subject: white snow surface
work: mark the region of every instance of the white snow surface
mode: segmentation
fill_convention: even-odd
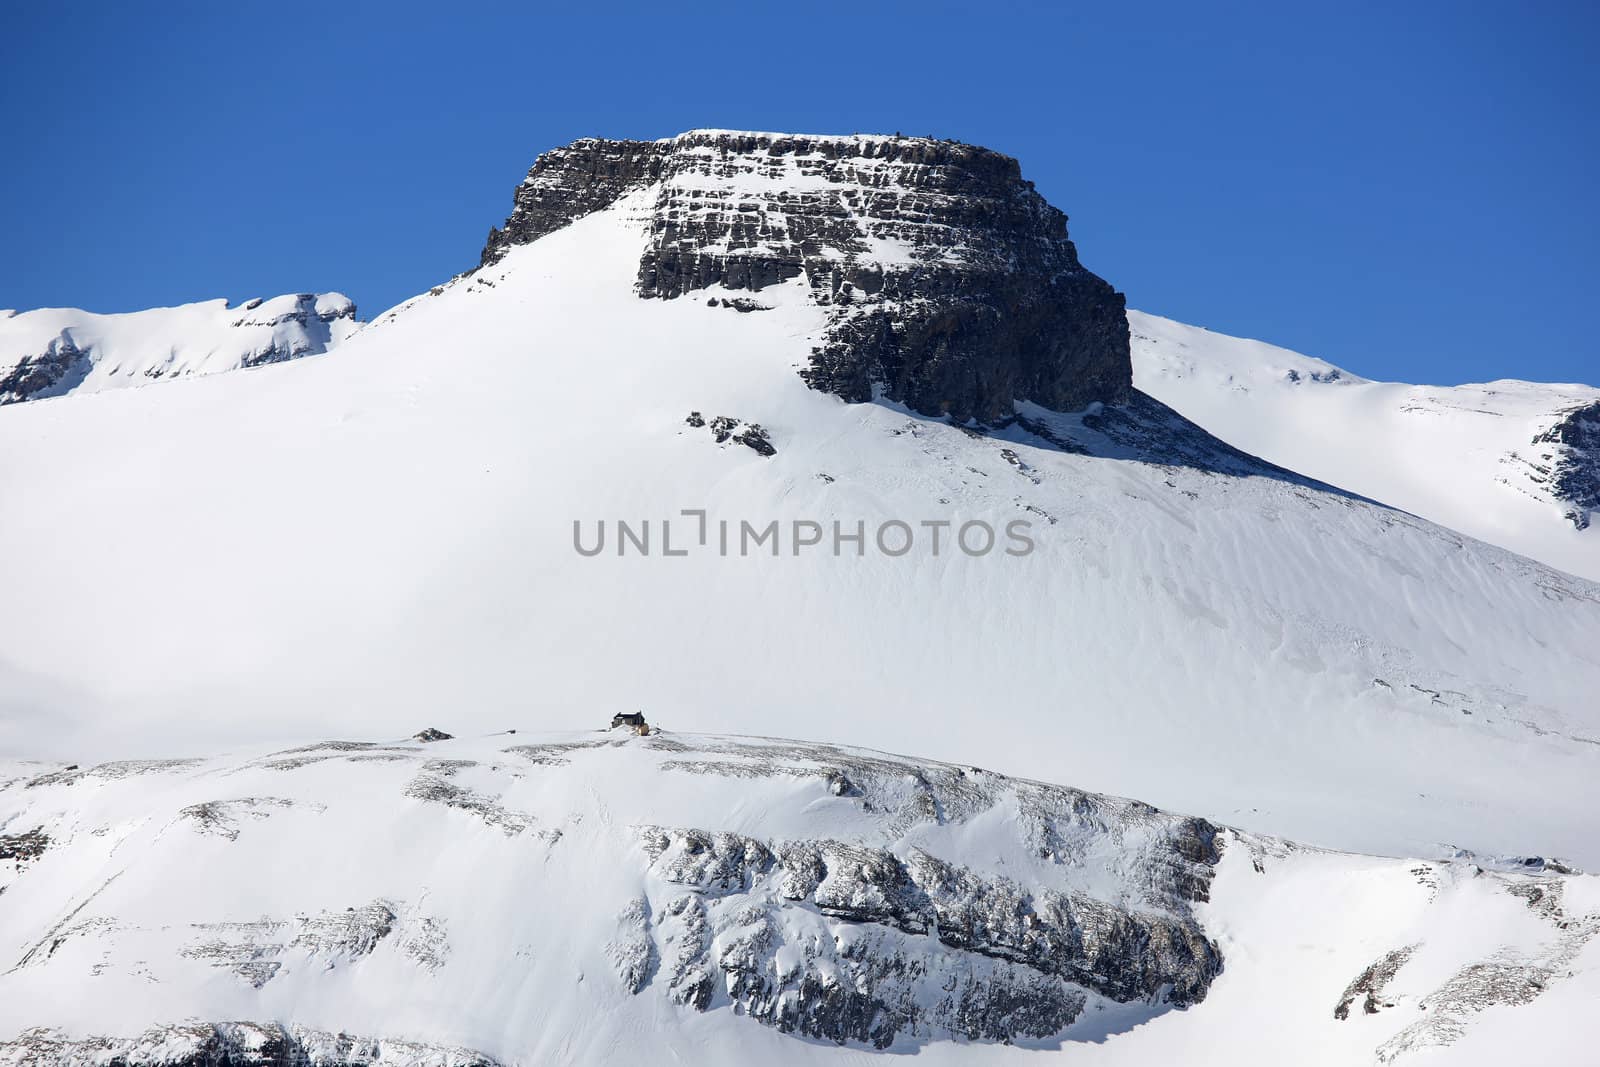
[[[36,395],[36,399],[145,385],[154,381],[217,373],[255,364],[319,354],[340,344],[360,328],[353,302],[341,293],[289,294],[232,305],[225,298],[119,314],[100,314],[73,308],[43,308],[22,312],[0,311],[0,379],[65,338],[86,357],[63,378]]]
[[[1600,867],[1600,587],[1403,513],[1279,476],[1244,477],[1060,451],[1018,428],[983,437],[882,404],[851,405],[807,388],[797,376],[824,321],[801,280],[760,292],[761,312],[707,306],[708,292],[669,301],[639,299],[632,289],[654,191],[647,189],[379,318],[326,358],[0,411],[0,752],[78,762],[179,755],[321,735],[388,736],[417,721],[465,734],[502,728],[563,729],[636,706],[688,730],[801,733],[821,740],[919,752],[1121,795],[1320,845],[1397,856],[1448,848],[1558,856]],[[873,530],[884,520],[1033,521],[1034,553],[972,557],[925,541],[904,557],[809,552],[718,556],[715,523],[811,520]],[[574,552],[574,521],[591,541],[597,520],[651,520],[654,552],[591,557]],[[779,451],[770,459],[684,423],[689,411],[761,424]],[[681,509],[707,509],[713,547],[663,558],[661,520],[681,547],[695,529]]]
[[[1315,358],[1257,341],[1236,338],[1142,312],[1128,312],[1136,386],[1237,447],[1288,468],[1404,510],[1590,580],[1600,580],[1600,522],[1582,530],[1563,517],[1568,506],[1551,498],[1538,475],[1549,448],[1533,441],[1571,410],[1600,401],[1600,387],[1507,380],[1447,387],[1371,381]]]
[[[710,912],[717,955],[766,922],[754,944],[785,968],[871,938],[892,937],[933,965],[961,953],[932,934],[905,934],[832,916],[781,888],[776,872],[714,884],[681,852],[657,858],[641,843],[659,827],[693,828],[768,841],[827,839],[912,857],[922,852],[1037,895],[1054,886],[1144,911],[1162,907],[1128,881],[1150,859],[1140,821],[1165,816],[1106,797],[1083,797],[1071,806],[1086,815],[1060,850],[1046,856],[1017,810],[1040,787],[977,769],[770,739],[586,731],[537,736],[521,730],[421,744],[408,740],[247,749],[212,758],[83,767],[0,762],[0,833],[40,829],[51,845],[22,864],[0,862],[0,1063],[98,1063],[116,1049],[175,1055],[194,1051],[186,1021],[292,1022],[303,1031],[378,1039],[383,1063],[449,1065],[488,1056],[505,1065],[677,1062],[815,1064],[884,1062],[871,1048],[788,1036],[735,1011],[727,988],[716,987],[703,1013],[672,998],[669,987],[686,932],[674,926],[675,901]],[[1083,1014],[1058,1036],[1010,1045],[906,1037],[891,1049],[930,1064],[1476,1064],[1520,1062],[1534,1045],[1542,1063],[1584,1063],[1600,1037],[1600,879],[1454,856],[1425,862],[1326,852],[1226,830],[1208,901],[1191,906],[1224,964],[1201,1002],[1181,1011],[1156,1000],[1120,1004],[1092,995]],[[930,781],[977,791],[956,809],[914,803]],[[1404,955],[1365,1010],[1359,975],[1394,952]],[[829,772],[842,766],[869,790],[864,798],[829,788]],[[74,1055],[49,1041],[106,1040]]]

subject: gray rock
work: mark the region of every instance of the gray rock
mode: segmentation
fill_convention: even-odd
[[[468,813],[509,836],[517,836],[536,822],[531,814],[506,807],[495,797],[485,795],[450,781],[458,772],[476,766],[472,761],[432,760],[408,783],[404,793],[407,797],[439,804]],[[540,835],[549,839],[551,831]]]
[[[9,860],[14,862],[19,870],[28,863],[44,854],[51,840],[41,827],[18,835],[0,835],[0,860]]]
[[[1130,396],[1132,376],[1123,296],[1082,266],[1067,233],[1067,217],[1039,196],[1014,159],[980,147],[923,138],[860,138],[697,132],[660,142],[583,140],[541,156],[517,191],[512,216],[490,235],[479,263],[496,263],[511,247],[540,238],[637,190],[656,189],[638,275],[639,295],[667,300],[713,286],[754,292],[801,277],[815,302],[830,309],[829,324],[802,375],[810,385],[856,403],[873,399],[876,391],[925,415],[991,422],[1011,415],[1019,399],[1057,410],[1079,410],[1094,401],[1116,403]],[[753,301],[712,298],[713,303],[747,312],[765,307]]]
[[[1410,958],[1417,946],[1411,945],[1387,952],[1355,978],[1346,988],[1334,1010],[1335,1019],[1346,1020],[1349,1016],[1350,1009],[1358,996],[1363,998],[1362,1010],[1366,1014],[1375,1014],[1383,1007],[1393,1007],[1382,999],[1385,988],[1399,970]]]
[[[1581,530],[1589,526],[1592,512],[1600,510],[1600,401],[1568,411],[1550,428],[1534,437],[1532,444],[1542,447],[1541,458],[1543,462],[1534,469],[1543,475],[1544,484],[1553,497],[1568,508],[1565,517]]]
[[[194,1023],[162,1025],[133,1038],[90,1037],[73,1039],[45,1027],[25,1031],[13,1040],[0,1042],[0,1066],[15,1067],[109,1065],[113,1067],[380,1067],[385,1064],[427,1064],[431,1067],[500,1067],[496,1060],[475,1050],[396,1039],[353,1035],[271,1023],[240,1022]]]
[[[180,818],[191,820],[199,833],[219,836],[231,841],[239,838],[241,819],[267,819],[274,811],[292,808],[293,802],[285,798],[271,797],[243,797],[229,800],[211,801],[185,807],[179,811]]]
[[[647,898],[640,897],[629,902],[617,916],[617,935],[606,944],[606,953],[616,969],[618,976],[630,993],[639,993],[651,980],[659,964],[658,954],[650,932],[651,910]]]
[[[609,205],[629,191],[646,185],[658,178],[667,147],[665,143],[587,138],[540,155],[516,192],[514,208],[504,227],[491,230],[480,258],[480,267],[495,264],[513,247],[531,242]]]
[[[1180,1008],[1199,1002],[1222,967],[1221,955],[1201,928],[1190,905],[1205,900],[1218,855],[1216,830],[1203,820],[1170,815],[1145,805],[943,765],[916,766],[818,746],[747,743],[708,758],[673,762],[675,770],[749,778],[778,774],[817,777],[829,795],[879,813],[895,828],[964,821],[996,804],[999,789],[1016,798],[1018,824],[1037,856],[1057,870],[1087,868],[1098,842],[1138,834],[1149,842],[1136,865],[1116,872],[1123,891],[1116,903],[1085,893],[978,872],[915,847],[897,849],[826,839],[765,841],[733,832],[681,827],[641,827],[640,842],[656,878],[668,888],[650,932],[670,997],[702,1011],[726,1005],[769,1026],[819,1039],[884,1048],[946,1037],[1007,1042],[1053,1036],[1079,1016],[1091,996]],[[635,943],[618,971],[630,980],[649,952]]]
[[[9,371],[0,377],[0,405],[21,402],[40,396],[65,391],[84,378],[91,368],[88,353],[78,347],[66,329],[50,341],[43,352],[23,356]]]
[[[722,444],[732,441],[746,446],[764,457],[772,457],[777,451],[767,430],[757,423],[745,423],[741,419],[730,416],[716,416],[708,422],[699,411],[692,411],[685,420],[686,424],[695,428],[707,428],[714,442]]]
[[[828,840],[767,843],[729,832],[646,827],[640,839],[656,875],[684,891],[671,897],[655,929],[672,999],[704,1012],[728,999],[741,1013],[782,1030],[841,1043],[858,1042],[884,1048],[901,1041],[953,1036],[1006,1042],[1054,1035],[1082,1013],[1089,991],[1119,1002],[1144,1001],[1182,1007],[1202,999],[1222,960],[1193,917],[1120,907],[1079,894],[1031,890],[1004,878],[986,877],[916,849],[906,858],[884,849]],[[631,942],[613,952],[626,981],[636,977],[650,950]],[[636,902],[628,916],[646,915],[648,905]]]

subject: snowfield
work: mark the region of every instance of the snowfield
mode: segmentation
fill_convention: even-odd
[[[389,736],[397,724],[446,718],[469,733],[513,721],[551,730],[631,707],[705,731],[782,732],[966,761],[1142,800],[1329,847],[1406,856],[1445,846],[1600,861],[1593,786],[1600,764],[1600,588],[1413,517],[1217,451],[1155,442],[1156,463],[1106,436],[1116,420],[1036,412],[1035,428],[1071,443],[1071,451],[1017,425],[990,435],[809,390],[796,375],[822,316],[798,282],[761,291],[765,311],[745,313],[698,298],[641,301],[631,292],[649,198],[635,195],[377,319],[328,358],[5,410],[0,420],[0,588],[0,750],[74,762],[181,755],[317,735]],[[711,521],[878,527],[883,521],[1033,522],[1031,555],[825,551],[660,554],[661,521],[703,508]],[[655,524],[655,553],[578,555],[572,529],[605,520]],[[764,426],[777,451],[771,458],[685,421],[692,411]]]
[[[115,1055],[182,1058],[205,1048],[299,1048],[317,1063],[492,1064],[695,1062],[867,1063],[885,1049],[933,1063],[1513,1063],[1533,1039],[1547,1063],[1581,1063],[1600,1033],[1587,1004],[1600,993],[1600,880],[1529,860],[1379,859],[1312,849],[1073,789],[1008,778],[985,769],[777,739],[587,731],[548,735],[510,731],[438,742],[328,742],[191,760],[119,762],[84,768],[8,763],[0,776],[0,850],[28,831],[36,846],[0,869],[0,1064],[98,1064]]]
[[[914,1053],[920,1063],[1432,1063],[1581,1062],[1600,1038],[1591,1006],[1599,991],[1600,729],[1600,583],[1585,507],[1589,422],[1565,423],[1596,391],[1506,383],[1441,391],[1359,381],[1319,361],[1131,312],[1138,393],[1128,391],[1119,294],[1078,264],[1063,223],[1002,156],[973,153],[993,180],[975,205],[921,182],[941,143],[871,140],[870,167],[823,165],[869,141],[720,142],[684,135],[705,150],[703,181],[642,154],[580,141],[525,188],[477,269],[361,327],[337,295],[104,316],[41,310],[0,320],[0,373],[16,399],[91,393],[0,410],[0,1064],[389,1064],[399,1067],[663,1062],[844,1063]],[[1030,240],[1086,308],[1007,287]],[[1030,327],[1062,361],[976,370],[998,342],[1028,344]],[[989,303],[943,323],[965,259],[980,260]],[[867,378],[904,355],[884,316],[913,324],[916,374]],[[841,396],[801,380],[824,336]],[[1016,401],[1042,387],[1063,407],[1077,385],[1106,400],[1069,412]],[[665,730],[642,736],[592,729],[637,708]],[[920,415],[887,397],[992,419],[990,426]],[[1038,314],[986,333],[1017,294]],[[916,288],[922,270],[943,270],[941,304]],[[158,390],[108,387],[181,376]]]
[[[1600,387],[1511,381],[1443,387],[1369,381],[1323,361],[1260,342],[1236,338],[1131,310],[1129,314],[1136,385],[1231,444],[1278,464],[1391,505],[1591,580],[1600,580],[1600,529],[1589,526],[1592,506],[1577,505],[1551,492],[1550,467],[1562,450],[1544,437],[1565,415],[1600,404]],[[1600,488],[1600,455],[1587,457],[1584,481],[1592,493]]]

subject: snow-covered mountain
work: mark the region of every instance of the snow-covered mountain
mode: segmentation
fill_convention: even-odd
[[[360,328],[353,301],[337,292],[256,298],[235,307],[221,299],[121,314],[97,314],[72,308],[46,308],[24,312],[0,311],[0,404],[141,385],[156,381],[256,366],[322,353],[338,345]]]
[[[1271,461],[1413,513],[1583,577],[1600,581],[1600,531],[1590,529],[1592,517],[1600,513],[1600,387],[1505,380],[1450,388],[1369,381],[1323,361],[1260,342],[1231,337],[1144,313],[1129,311],[1136,386],[1232,444]]]
[[[937,1064],[1069,1062],[1096,1065],[1518,1062],[1531,1042],[1544,1063],[1581,1063],[1594,1046],[1590,1005],[1600,992],[1600,879],[1539,858],[1378,859],[1316,850],[1123,800],[956,765],[776,739],[504,731],[480,738],[378,743],[329,742],[205,759],[120,762],[85,768],[0,765],[0,954],[0,1063],[487,1065],[637,1063],[867,1063],[885,1049]]]
[[[1600,867],[1600,586],[1238,451],[1136,389],[1122,296],[1080,264],[1064,223],[1005,156],[949,141],[699,131],[661,142],[581,141],[540,158],[472,271],[385,313],[324,359],[0,412],[0,751],[92,769],[21,771],[0,797],[0,835],[57,839],[0,897],[0,926],[23,947],[6,982],[31,990],[6,1024],[51,1028],[12,1046],[12,1056],[117,1055],[130,1046],[71,1043],[194,1018],[196,1029],[157,1031],[136,1049],[352,1047],[339,1033],[416,1043],[398,1062],[630,1062],[665,1039],[809,1060],[867,1055],[876,1024],[846,1034],[847,1050],[759,1024],[805,1014],[754,984],[811,965],[845,985],[919,936],[916,967],[875,971],[862,993],[918,1006],[891,1042],[956,1059],[974,1031],[1115,1063],[1124,1050],[1194,1048],[1203,1024],[1344,1062],[1465,1032],[1445,1053],[1466,1062],[1520,1039],[1593,989],[1592,915],[1592,882],[1553,871],[1514,877],[1487,863],[1361,859],[1274,843],[1277,839],[1390,856],[1557,856]],[[831,916],[783,857],[790,842],[813,842],[822,879],[842,860],[926,895],[1009,879],[1034,901],[1081,892],[1186,958],[1140,948],[1144,978],[1038,968],[1028,946],[1072,940],[1067,921],[988,953],[909,930],[911,912]],[[1195,822],[1092,796],[1054,859],[1036,853],[1017,784],[965,793],[952,769],[804,746],[754,757],[734,741],[670,733],[550,767],[503,749],[639,706],[686,733],[803,735],[1130,797],[1233,827],[1215,860],[1183,842]],[[426,721],[494,740],[269,754],[319,736],[391,737]],[[976,975],[987,991],[1056,988],[1055,1015],[956,995]],[[878,770],[833,792],[815,768],[848,759]],[[103,918],[49,971],[51,930]],[[1213,903],[1161,888],[1211,871]],[[703,852],[745,888],[695,881]],[[448,936],[458,971],[417,961]],[[712,975],[680,984],[672,959]],[[291,1042],[258,1027],[298,1024]]]

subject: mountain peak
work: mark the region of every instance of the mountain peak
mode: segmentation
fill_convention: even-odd
[[[1067,232],[1067,216],[1042,199],[1010,156],[959,142],[893,135],[821,136],[698,130],[660,141],[583,139],[540,156],[516,192],[514,210],[503,227],[491,231],[479,267],[495,264],[509,252],[638,192],[649,201],[648,236],[639,261],[636,289],[642,298],[674,299],[701,290],[759,291],[802,281],[812,302],[828,309],[827,324],[802,375],[809,385],[856,403],[882,396],[926,415],[990,422],[1008,418],[1021,400],[1064,411],[1128,398],[1132,376],[1123,296],[1082,265]],[[758,302],[733,303],[738,310],[761,310]]]

